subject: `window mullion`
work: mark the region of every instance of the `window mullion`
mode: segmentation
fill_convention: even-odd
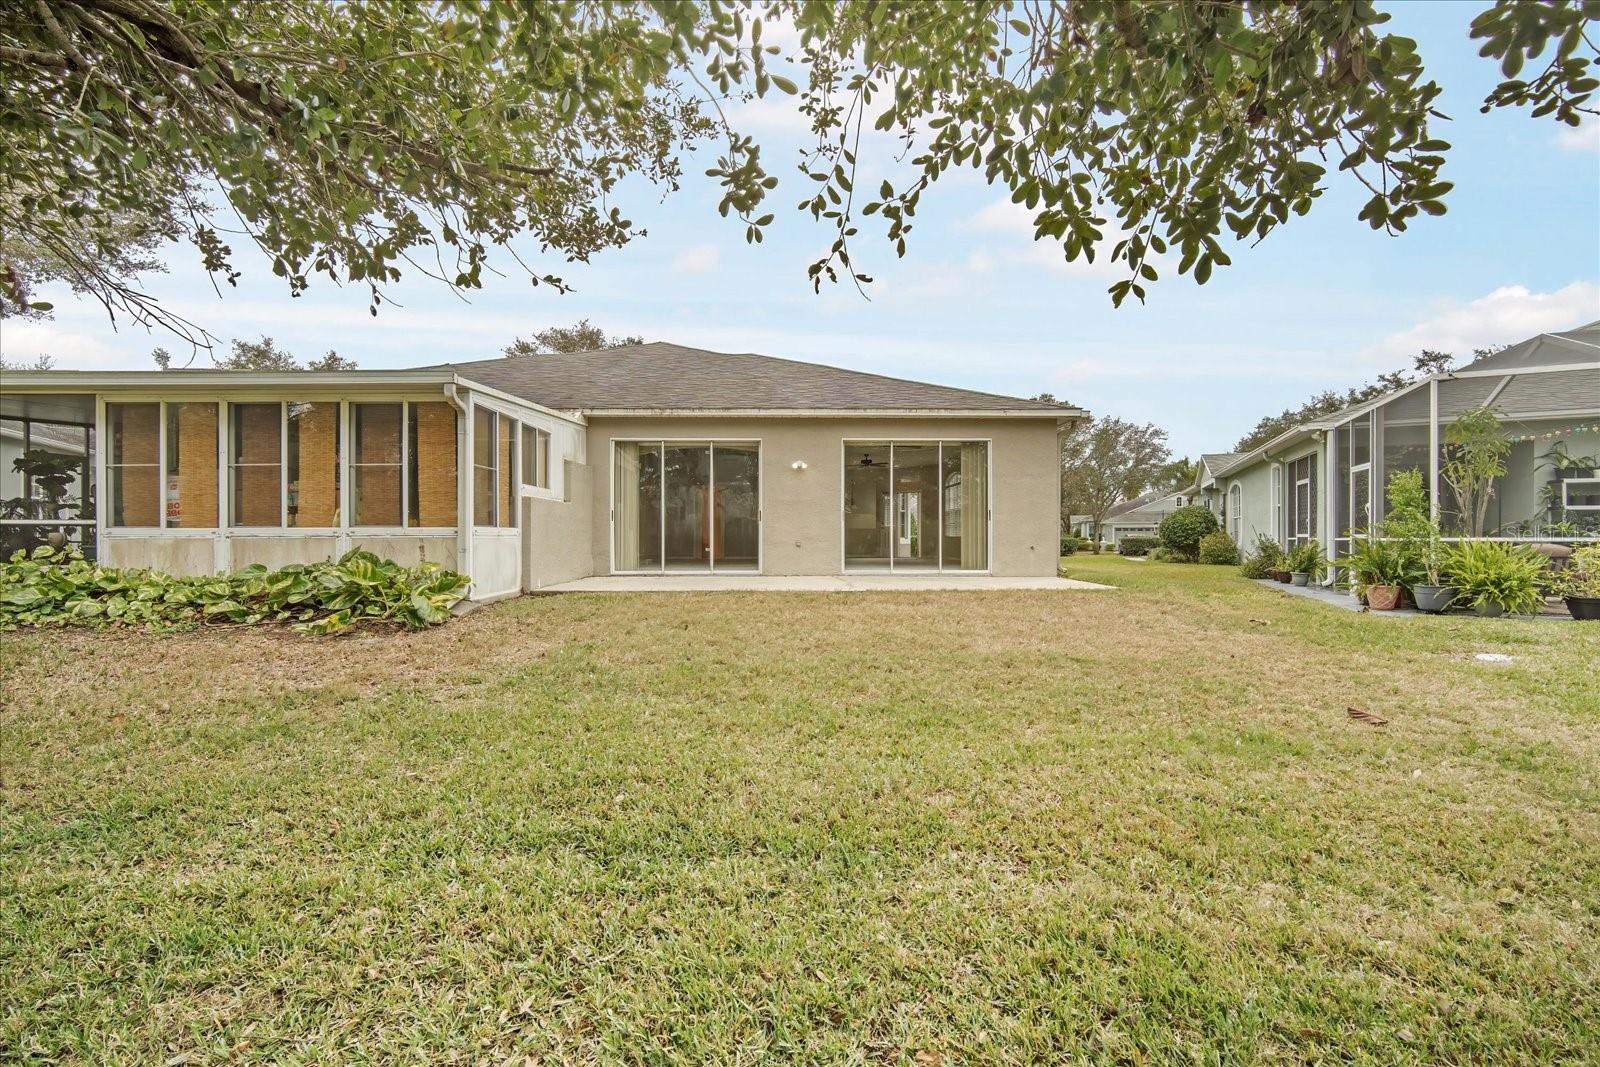
[[[168,503],[167,499],[168,489],[166,472],[167,452],[167,401],[158,401],[157,406],[157,448],[158,520],[158,527],[164,529],[168,527]]]
[[[408,525],[410,512],[409,505],[410,480],[408,475],[409,469],[409,415],[410,401],[402,401],[400,407],[399,431],[400,439],[400,462],[399,477],[401,489],[399,525],[404,528]]]
[[[278,484],[280,499],[280,528],[287,529],[288,469],[288,401],[280,401],[280,455]]]

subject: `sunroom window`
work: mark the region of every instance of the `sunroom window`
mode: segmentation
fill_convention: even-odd
[[[157,527],[161,525],[160,450],[160,405],[156,403],[107,404],[107,424],[110,446],[107,458],[107,472],[110,490],[111,524],[120,527]]]

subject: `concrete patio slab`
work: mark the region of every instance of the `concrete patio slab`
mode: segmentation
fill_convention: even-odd
[[[863,592],[869,591],[998,590],[1107,590],[1115,587],[1060,577],[1023,577],[911,575],[861,575],[805,576],[696,574],[596,576],[548,585],[532,592],[539,593],[756,591]]]

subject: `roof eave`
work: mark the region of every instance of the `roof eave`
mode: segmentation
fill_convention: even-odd
[[[958,417],[979,418],[1036,418],[1073,419],[1087,417],[1087,410],[1072,408],[1028,409],[946,408],[750,408],[730,409],[700,408],[583,408],[583,413],[591,418],[639,417],[686,418],[946,418]]]
[[[172,389],[352,385],[375,387],[398,385],[443,385],[457,382],[456,376],[447,371],[423,370],[261,371],[8,371],[0,385],[5,391],[84,393],[120,389]]]

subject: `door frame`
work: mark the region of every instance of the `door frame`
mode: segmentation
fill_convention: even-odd
[[[662,559],[659,567],[648,569],[619,570],[616,565],[615,519],[616,503],[615,497],[616,447],[618,443],[659,444],[664,451],[668,445],[710,445],[708,460],[708,483],[712,490],[708,497],[708,509],[715,506],[715,445],[755,444],[757,456],[757,498],[756,502],[757,542],[757,564],[755,569],[723,570],[723,574],[756,575],[764,573],[765,530],[764,521],[764,495],[766,486],[765,449],[763,438],[756,436],[684,437],[649,437],[625,435],[608,438],[607,508],[608,512],[608,573],[612,575],[661,576],[667,574],[664,546],[665,508],[661,517]],[[715,532],[707,570],[681,573],[718,573],[715,564]],[[662,464],[662,482],[664,490],[665,468]]]
[[[942,544],[936,569],[918,568],[907,573],[921,573],[979,575],[992,574],[994,565],[994,439],[987,437],[860,437],[856,438],[840,438],[839,469],[841,476],[839,486],[840,574],[894,573],[894,549],[895,531],[891,515],[890,548],[887,568],[879,566],[849,568],[846,547],[846,492],[845,477],[847,449],[853,444],[858,446],[876,444],[934,445],[940,447],[940,464],[942,468],[942,445],[946,443],[984,443],[986,447],[986,493],[985,510],[986,566],[980,569],[948,568],[944,566]],[[891,446],[889,467],[891,497],[893,493],[894,462]],[[941,477],[938,523],[942,536],[943,506]]]

